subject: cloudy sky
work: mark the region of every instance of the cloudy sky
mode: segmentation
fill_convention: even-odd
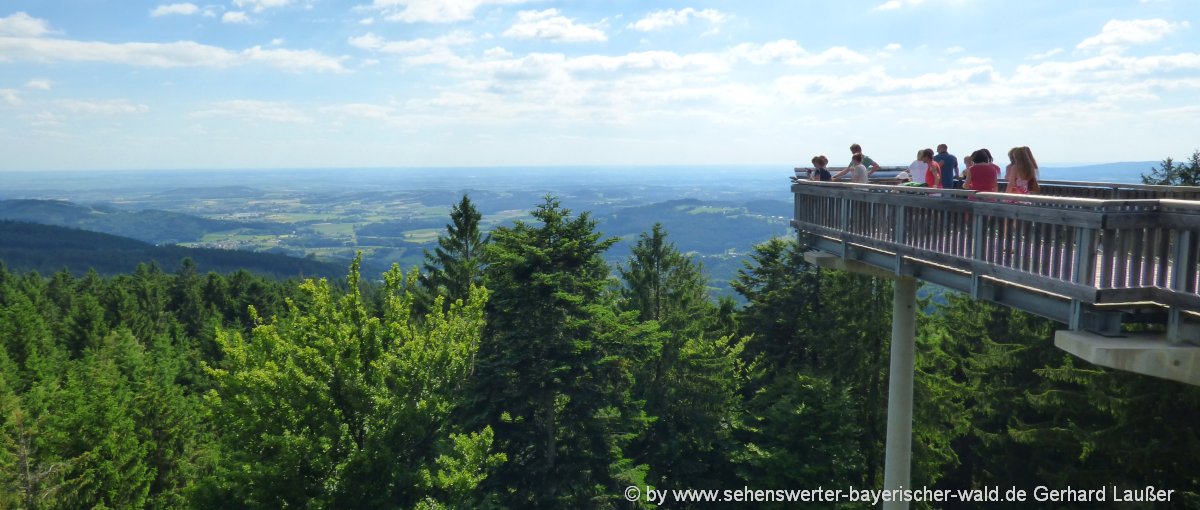
[[[1133,161],[1185,157],[1200,144],[1200,0],[880,0],[862,1],[398,0],[249,0],[140,2],[131,0],[5,0],[0,6],[0,170],[475,166],[538,165],[799,164],[817,153],[829,153],[839,165],[853,141],[882,163],[905,164],[921,148],[947,142],[955,153],[985,146],[1001,154],[1014,145],[1030,145],[1042,163]]]

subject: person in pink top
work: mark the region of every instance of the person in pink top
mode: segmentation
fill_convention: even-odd
[[[1008,154],[1010,162],[1007,168],[1006,177],[1008,184],[1007,193],[1024,194],[1036,193],[1040,190],[1037,178],[1038,166],[1029,147],[1023,146],[1011,149]]]
[[[980,149],[971,154],[967,168],[964,188],[981,192],[998,192],[997,184],[1000,168],[996,165],[988,161],[988,154],[984,149]]]
[[[933,158],[934,152],[931,148],[926,148],[920,153],[921,161],[926,164],[925,181],[928,187],[935,188],[942,188],[941,167]]]

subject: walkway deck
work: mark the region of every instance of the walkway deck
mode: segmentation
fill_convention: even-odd
[[[1113,337],[1122,336],[1122,323],[1165,324],[1165,339],[1171,344],[1200,344],[1200,188],[1130,185],[1106,183],[1046,182],[1040,195],[1030,196],[880,185],[801,181],[791,186],[795,197],[794,225],[806,245],[845,266],[850,263],[899,276],[909,276],[1065,323],[1070,330],[1091,332]],[[1154,342],[1131,344],[1138,349]]]

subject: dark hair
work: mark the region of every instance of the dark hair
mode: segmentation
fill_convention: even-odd
[[[855,143],[850,146],[850,150],[855,153],[859,153],[861,152],[861,148],[859,144]]]
[[[980,149],[973,152],[970,156],[973,163],[990,163],[991,161],[990,154],[988,154],[986,149]]]
[[[852,162],[857,162],[861,163],[863,159],[863,155],[861,153],[857,153],[852,156]]]
[[[922,158],[932,158],[934,154],[933,150],[929,148],[926,148],[921,152]]]

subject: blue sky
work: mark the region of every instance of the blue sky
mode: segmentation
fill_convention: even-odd
[[[489,0],[239,0],[207,1],[6,0],[0,14],[0,170],[589,165],[806,164],[813,154],[827,153],[838,166],[854,141],[881,163],[907,164],[918,149],[946,142],[958,154],[985,146],[1000,155],[1012,146],[1030,145],[1042,163],[1153,160],[1185,157],[1200,146],[1200,4],[1197,0],[1053,0],[692,1],[684,2]]]

